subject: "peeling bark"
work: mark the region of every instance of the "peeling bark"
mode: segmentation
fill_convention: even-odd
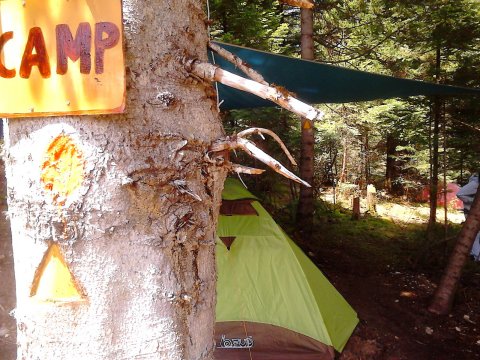
[[[127,111],[122,115],[42,118],[10,120],[5,131],[9,213],[11,220],[17,288],[18,359],[169,359],[212,359],[215,297],[214,235],[225,171],[204,160],[210,144],[223,134],[215,103],[208,98],[206,84],[190,78],[179,61],[186,54],[206,61],[207,36],[202,0],[159,1],[123,0],[127,73]],[[84,297],[83,301],[41,301],[31,297],[31,288],[38,267],[52,242],[58,245],[72,274]],[[84,165],[79,182],[61,203],[53,198],[51,188],[61,189],[62,184],[47,186],[42,182],[40,170],[46,159],[47,150],[56,137],[69,136],[78,150]]]

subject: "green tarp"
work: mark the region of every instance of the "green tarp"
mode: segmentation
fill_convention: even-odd
[[[282,230],[257,200],[251,203],[259,215],[219,216],[217,237],[236,237],[229,250],[221,240],[217,239],[216,254],[218,274],[216,318],[216,322],[237,321],[244,321],[268,324],[282,327],[310,337],[339,351],[342,350],[358,322],[356,313],[314,264]],[[237,180],[227,179],[223,194],[224,199],[234,200],[254,197]]]
[[[341,103],[423,95],[480,95],[480,90],[475,89],[441,85],[419,81],[398,78],[349,69],[265,52],[228,44],[217,42],[219,46],[223,47],[248,63],[252,68],[261,73],[267,82],[281,86],[296,94],[299,99],[310,104],[327,103]],[[253,95],[218,83],[220,108],[224,110],[273,106],[278,105]],[[213,61],[224,69],[242,76],[246,76],[233,65],[218,55],[214,55]]]

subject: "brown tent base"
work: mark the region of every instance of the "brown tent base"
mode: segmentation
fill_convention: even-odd
[[[334,352],[333,347],[325,345],[309,337],[281,327],[265,324],[252,322],[233,321],[229,322],[217,322],[215,329],[215,339],[216,343],[215,360],[327,360],[334,360]]]

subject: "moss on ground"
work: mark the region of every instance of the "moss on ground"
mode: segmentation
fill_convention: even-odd
[[[368,267],[372,270],[382,271],[389,270],[412,270],[417,272],[434,273],[442,272],[447,262],[461,225],[449,223],[446,233],[443,224],[437,224],[435,241],[431,242],[427,240],[426,231],[426,223],[393,222],[391,220],[372,215],[364,215],[358,220],[352,220],[352,215],[349,210],[323,202],[317,202],[314,229],[310,241],[303,241],[299,239],[294,219],[294,210],[297,204],[290,204],[276,211],[275,216],[290,235],[299,241],[306,250],[320,255],[329,253],[342,254]],[[465,277],[480,272],[480,264],[469,261],[465,269]]]

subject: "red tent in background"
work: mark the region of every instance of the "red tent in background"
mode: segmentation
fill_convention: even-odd
[[[447,194],[447,206],[454,209],[459,210],[463,210],[463,202],[457,198],[456,193],[460,190],[460,186],[455,183],[448,183],[446,188]],[[444,206],[444,191],[443,187],[440,187],[438,192],[437,201],[437,206]],[[429,201],[429,187],[427,186],[423,188],[421,196],[421,200],[426,202]]]
[[[454,183],[448,183],[447,186],[446,190],[447,192],[446,196],[447,200],[447,206],[451,207],[451,208],[459,210],[463,209],[463,203],[456,195],[459,190],[460,190],[460,186],[458,184]],[[442,190],[438,195],[437,199],[437,204],[440,206],[444,206],[444,195],[443,188]]]

